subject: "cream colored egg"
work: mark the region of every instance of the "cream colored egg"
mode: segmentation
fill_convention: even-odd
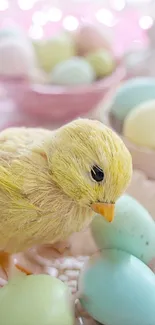
[[[46,72],[48,73],[59,63],[69,59],[70,58],[75,55],[74,44],[72,38],[66,34],[62,34],[51,38],[51,39],[44,40],[33,42],[33,44],[38,61],[39,66]]]
[[[133,110],[127,116],[124,122],[123,129],[123,133],[127,138],[133,142],[138,145],[143,146],[150,148],[155,149],[155,100],[151,100],[143,103],[138,106]]]

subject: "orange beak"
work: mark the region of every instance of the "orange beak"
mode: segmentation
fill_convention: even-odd
[[[111,222],[113,221],[114,217],[115,204],[106,203],[102,203],[98,202],[100,203],[93,203],[91,207],[92,207],[93,211],[103,216],[106,220],[106,221]]]

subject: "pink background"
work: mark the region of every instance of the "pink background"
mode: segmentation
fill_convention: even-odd
[[[57,22],[50,22],[43,26],[44,33],[44,37],[48,37],[51,36],[57,32],[62,29],[62,21],[67,15],[71,15],[78,18],[79,22],[90,22],[98,24],[102,27],[106,28],[111,33],[112,31],[114,47],[117,54],[121,54],[125,51],[129,49],[135,43],[140,45],[147,42],[146,31],[142,29],[139,25],[139,20],[142,15],[134,9],[126,9],[119,12],[113,11],[114,17],[116,18],[116,22],[113,27],[108,27],[103,24],[98,22],[96,18],[95,13],[100,9],[104,7],[93,4],[81,4],[71,6],[63,6],[66,7],[62,9],[63,15],[61,21]],[[43,10],[44,12],[48,12],[49,6],[44,5],[39,2],[35,4],[31,10],[21,10],[18,5],[16,1],[12,0],[8,9],[4,11],[0,11],[0,26],[5,26],[19,25],[27,31],[29,31],[32,24],[32,17],[34,12],[39,10]],[[43,2],[46,3],[46,1]]]

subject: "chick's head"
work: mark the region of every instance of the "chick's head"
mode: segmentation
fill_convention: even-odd
[[[110,129],[100,122],[86,119],[78,119],[68,124],[56,131],[54,142],[54,149],[49,157],[49,164],[53,180],[61,187],[66,194],[80,205],[83,206],[88,206],[98,213],[102,214],[107,220],[112,221],[114,214],[114,206],[117,199],[125,190],[131,178],[132,172],[132,160],[129,152],[120,138]]]

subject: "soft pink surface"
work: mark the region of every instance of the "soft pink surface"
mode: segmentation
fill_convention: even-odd
[[[147,44],[147,39],[146,32],[142,30],[139,24],[139,20],[143,13],[139,12],[137,8],[131,8],[127,6],[124,10],[120,11],[115,11],[110,8],[110,1],[106,1],[103,5],[100,1],[94,1],[88,5],[88,1],[73,2],[69,0],[65,2],[64,0],[60,2],[60,9],[62,9],[62,19],[57,22],[47,22],[43,28],[44,38],[49,37],[59,32],[62,28],[62,24],[63,20],[66,16],[71,15],[75,16],[79,21],[79,23],[92,23],[97,25],[104,29],[109,33],[113,35],[112,39],[113,43],[113,47],[116,54],[121,55],[132,47],[135,41],[135,46],[139,41],[139,44]],[[48,0],[36,2],[31,10],[26,11],[22,11],[17,4],[16,0],[10,1],[10,6],[8,10],[0,12],[0,27],[3,26],[7,27],[15,25],[20,25],[28,34],[32,24],[32,17],[35,11],[44,10],[45,14],[47,13],[49,6],[52,7]],[[98,22],[95,15],[98,10],[103,8],[110,9],[113,16],[113,21],[111,22],[109,27],[104,24]],[[148,15],[145,12],[144,15]]]

